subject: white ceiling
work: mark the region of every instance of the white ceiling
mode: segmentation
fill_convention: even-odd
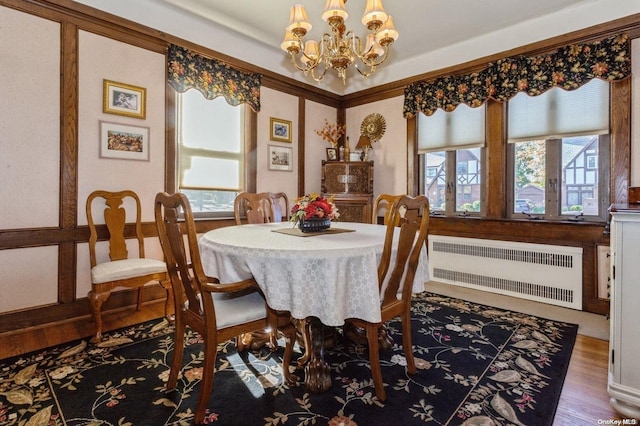
[[[320,83],[320,87],[339,94],[346,94],[481,57],[632,14],[640,12],[640,0],[386,0],[384,4],[386,11],[393,16],[400,37],[393,46],[390,58],[371,78],[365,80],[357,74],[350,73],[345,87],[333,74]],[[269,70],[312,84],[318,84],[294,70],[286,53],[279,48],[289,16],[289,7],[297,1],[305,5],[313,28],[308,36],[316,39],[329,28],[321,18],[325,0],[76,0],[82,3],[194,42]],[[350,15],[346,23],[348,28],[362,36],[366,31],[360,21],[366,0],[347,0],[347,9]]]

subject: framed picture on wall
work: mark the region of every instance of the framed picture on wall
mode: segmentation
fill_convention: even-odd
[[[142,119],[146,119],[146,89],[144,88],[117,82],[104,79],[103,85],[103,112],[106,113],[133,117]]]
[[[269,145],[268,150],[269,155],[268,162],[269,166],[269,170],[289,171],[293,171],[292,158],[292,148],[279,146]]]
[[[270,139],[273,141],[288,142],[292,142],[292,137],[291,133],[292,129],[292,122],[290,121],[280,119],[271,117],[270,120]]]
[[[100,157],[105,158],[130,160],[149,161],[149,128],[145,127],[126,125],[115,123],[100,121]]]

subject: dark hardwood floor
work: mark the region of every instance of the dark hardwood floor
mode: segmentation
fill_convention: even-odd
[[[556,426],[572,425],[591,426],[608,423],[600,422],[620,418],[610,405],[607,390],[608,342],[586,336],[578,335],[554,422]],[[60,323],[53,326],[29,329],[0,334],[0,360],[81,338],[90,337],[95,331],[91,320],[88,316],[84,322],[72,321]],[[144,305],[140,311],[130,308],[108,313],[103,316],[105,331],[116,329],[164,316],[164,302],[160,301]]]

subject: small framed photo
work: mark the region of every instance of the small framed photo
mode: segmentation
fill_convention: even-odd
[[[146,117],[146,89],[141,87],[134,86],[105,79],[103,83],[103,112],[106,113],[145,119]]]
[[[107,158],[145,161],[149,161],[149,128],[108,122],[100,121],[100,158]]]
[[[338,156],[338,152],[337,148],[326,148],[327,161],[337,161],[339,160]]]
[[[268,150],[269,154],[269,170],[289,171],[293,170],[292,148],[286,147],[276,146],[270,145]]]
[[[271,117],[270,120],[270,140],[275,141],[292,143],[292,122],[290,121],[280,119]]]

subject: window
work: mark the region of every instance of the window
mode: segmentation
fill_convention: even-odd
[[[452,113],[439,110],[430,116],[418,115],[418,143],[421,165],[420,191],[429,198],[432,213],[449,214],[459,214],[480,213],[483,195],[482,174],[485,134],[485,107],[471,108],[461,103]]]
[[[606,210],[608,206],[608,169],[602,165],[609,164],[609,84],[599,80],[593,80],[576,90],[570,91],[554,88],[539,96],[531,97],[521,92],[509,102],[508,119],[510,170],[513,177],[510,190],[509,209],[512,216],[524,215],[548,219],[575,220],[606,220]]]
[[[178,189],[188,196],[195,216],[228,216],[233,213],[233,205],[235,197],[244,187],[244,124],[245,106],[230,106],[222,96],[208,101],[198,90],[189,90],[177,96],[177,104],[178,180]]]

